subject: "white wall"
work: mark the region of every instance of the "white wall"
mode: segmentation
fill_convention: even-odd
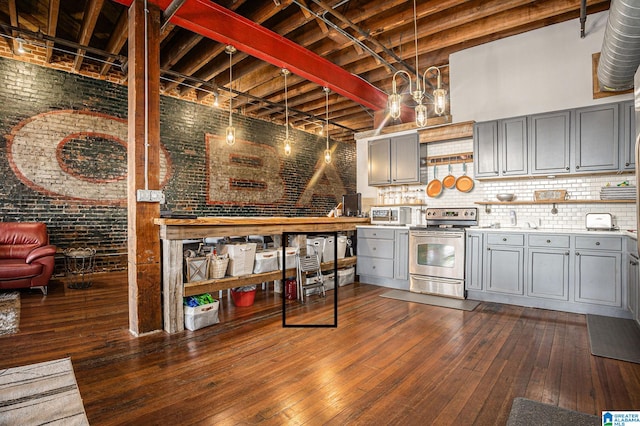
[[[586,38],[580,39],[580,25],[577,19],[468,49],[450,55],[450,91],[451,111],[454,122],[482,121],[632,99],[632,94],[593,99],[592,90],[592,54],[601,50],[608,12],[587,16]],[[558,206],[559,214],[551,214],[549,205],[529,205],[493,206],[489,213],[476,201],[495,200],[495,193],[512,191],[521,200],[532,200],[535,189],[567,189],[572,199],[598,199],[601,186],[608,184],[615,185],[625,180],[635,182],[635,175],[601,175],[597,177],[584,176],[556,179],[535,179],[475,181],[474,189],[468,193],[461,193],[455,190],[444,190],[440,197],[424,199],[428,207],[478,207],[480,223],[486,225],[496,222],[509,223],[509,210],[516,210],[519,220],[540,220],[544,228],[571,229],[583,229],[585,213],[607,211],[613,213],[617,223],[622,229],[635,228],[635,204],[567,204]],[[358,190],[363,195],[363,208],[377,202],[379,189],[367,185],[367,140],[358,140],[357,144]],[[428,144],[428,155],[448,155],[472,150],[472,139]],[[424,196],[424,185],[414,185],[403,189]],[[452,173],[457,176],[462,175],[462,165],[455,164]],[[437,175],[441,179],[448,174],[446,166],[438,169]],[[428,178],[433,179],[433,168],[428,169]],[[473,177],[473,163],[466,172]],[[414,212],[414,224],[417,219],[417,207]]]
[[[588,15],[585,30],[585,38],[581,40],[579,18],[457,52],[450,56],[450,90],[451,112],[455,123],[472,120],[482,121],[618,101],[632,98],[630,94],[594,100],[592,94],[592,54],[601,51],[603,38],[609,12]]]

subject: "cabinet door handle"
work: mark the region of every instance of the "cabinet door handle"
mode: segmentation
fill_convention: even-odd
[[[487,251],[490,251],[492,249],[488,247],[487,246]]]
[[[568,167],[566,167],[566,170],[568,171],[571,169]]]
[[[638,264],[638,262],[632,260],[631,262],[630,260],[630,265],[635,266],[639,265]]]
[[[376,251],[376,247],[372,247],[372,251]]]
[[[549,243],[547,244],[551,243],[551,240],[547,239],[549,240],[546,240],[546,243]]]
[[[597,246],[601,245],[599,244],[601,243],[597,241],[595,244]]]
[[[575,253],[576,256],[580,256],[580,253],[578,252]]]
[[[580,167],[578,164],[576,167],[576,170],[580,169]]]
[[[570,253],[567,251],[565,252],[565,256],[569,256]]]
[[[505,242],[507,241],[507,238],[503,238],[502,241]]]
[[[631,163],[627,162],[625,163],[625,167],[628,167],[630,164]]]

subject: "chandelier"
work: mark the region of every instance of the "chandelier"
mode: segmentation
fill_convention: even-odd
[[[229,88],[229,117],[228,126],[226,129],[226,141],[229,146],[234,145],[235,141],[235,128],[233,127],[232,116],[232,102],[233,98],[232,83],[232,55],[236,52],[236,48],[231,45],[226,45],[225,51],[229,54],[230,62],[229,75],[230,73]]]
[[[324,152],[324,159],[327,164],[331,163],[331,151],[329,147],[329,95],[330,89],[327,87],[322,87],[325,93],[326,103],[325,101],[326,109],[326,125],[325,129],[326,137],[326,148]]]
[[[392,93],[388,98],[388,106],[390,115],[394,119],[398,119],[401,114],[401,105],[402,95],[397,92],[396,77],[400,74],[406,75],[409,81],[409,91],[417,104],[415,108],[415,122],[418,127],[424,127],[427,123],[427,107],[423,103],[426,88],[427,74],[432,71],[436,72],[437,80],[437,88],[433,91],[434,111],[438,116],[444,113],[446,105],[446,90],[441,88],[441,73],[438,67],[432,66],[427,69],[422,76],[420,76],[418,64],[417,25],[417,13],[416,0],[413,3],[414,13],[414,35],[416,62],[415,61],[416,73],[415,91],[412,90],[411,79],[411,75],[407,72],[403,70],[399,70],[393,75],[392,84]]]

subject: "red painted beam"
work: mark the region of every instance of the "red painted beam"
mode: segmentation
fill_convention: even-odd
[[[179,26],[224,44],[231,44],[239,50],[280,68],[287,68],[293,73],[319,85],[328,87],[333,91],[375,111],[385,109],[387,97],[385,93],[368,82],[297,44],[221,6],[206,0],[187,0],[178,10],[170,21]],[[163,10],[170,4],[171,0],[148,0]],[[126,6],[130,6],[134,0],[113,0]]]

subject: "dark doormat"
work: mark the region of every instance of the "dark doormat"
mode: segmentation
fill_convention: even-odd
[[[511,411],[506,426],[529,426],[533,425],[540,426],[580,426],[601,425],[601,419],[597,416],[578,412],[566,409],[553,405],[546,404],[524,398],[518,397],[513,400]]]
[[[469,300],[456,299],[425,294],[416,293],[400,290],[392,290],[379,295],[382,297],[417,303],[425,304],[456,309],[468,311],[474,310],[480,302]]]
[[[640,363],[640,328],[632,319],[627,319],[593,315],[587,314],[587,323],[591,352],[593,355],[636,363]]]

